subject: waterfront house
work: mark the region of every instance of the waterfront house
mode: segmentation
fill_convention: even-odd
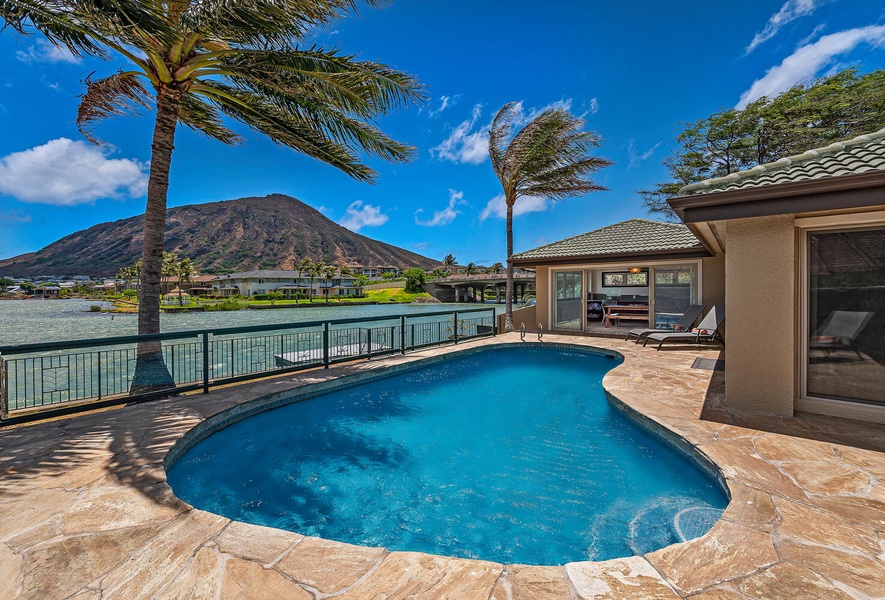
[[[273,291],[283,294],[288,298],[296,294],[305,294],[310,293],[315,296],[345,297],[350,296],[357,296],[361,294],[361,288],[356,285],[356,276],[336,277],[326,280],[321,277],[315,277],[312,282],[306,274],[288,270],[255,270],[218,277],[213,281],[213,285],[222,296],[266,294]]]
[[[797,410],[885,422],[885,129],[724,177],[685,187],[669,202],[679,216],[715,256],[724,258],[726,319],[728,324],[725,401],[732,408],[789,416]]]
[[[593,309],[600,304],[627,306],[635,321],[617,325],[665,326],[690,304],[724,305],[727,331],[725,402],[729,408],[787,416],[798,410],[885,423],[885,132],[881,131],[687,187],[669,201],[683,223],[676,224],[634,219],[513,255],[511,264],[537,267],[537,304],[533,313],[514,316],[553,331],[595,333],[612,331]]]
[[[197,275],[188,282],[180,283],[179,277],[175,276],[161,278],[161,293],[166,294],[170,293],[172,289],[180,287],[184,291],[188,292],[194,295],[205,295],[213,293],[214,290],[212,286],[217,277],[213,275]]]

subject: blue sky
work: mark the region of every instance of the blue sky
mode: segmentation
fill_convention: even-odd
[[[611,190],[553,203],[541,198],[520,200],[514,225],[516,252],[632,217],[645,216],[637,192],[666,178],[661,162],[673,148],[680,121],[689,121],[852,65],[865,72],[885,67],[885,2],[878,0],[790,0],[593,2],[569,0],[495,2],[491,0],[399,0],[385,10],[363,8],[360,17],[346,19],[318,35],[315,41],[408,71],[427,85],[429,104],[400,111],[381,121],[387,133],[418,148],[415,162],[398,165],[371,162],[381,175],[376,185],[361,184],[332,169],[245,131],[247,144],[231,148],[179,129],[172,166],[169,207],[279,192],[292,195],[364,235],[439,259],[451,252],[463,263],[504,261],[505,235],[499,188],[487,157],[485,131],[495,112],[507,101],[522,101],[525,116],[552,104],[567,106],[604,139],[598,154],[617,163],[598,173],[598,182]],[[152,116],[119,118],[100,125],[94,131],[109,145],[102,149],[87,144],[74,125],[81,83],[93,71],[97,78],[112,73],[116,64],[91,59],[77,60],[36,38],[19,38],[3,30],[0,43],[0,259],[34,251],[75,230],[143,213]]]

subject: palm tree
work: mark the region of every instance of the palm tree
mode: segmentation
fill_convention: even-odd
[[[378,63],[357,60],[336,50],[298,46],[319,28],[355,10],[356,0],[327,0],[230,2],[125,0],[97,4],[89,0],[8,0],[0,2],[2,25],[26,36],[37,31],[54,44],[68,49],[77,56],[84,54],[109,59],[113,53],[125,59],[129,67],[101,79],[88,78],[76,120],[86,139],[95,141],[89,130],[97,120],[155,108],[143,241],[139,302],[138,334],[160,333],[159,302],[167,192],[176,129],[179,123],[228,145],[242,142],[241,137],[223,124],[222,115],[271,138],[275,142],[334,166],[359,181],[372,182],[377,174],[360,160],[357,150],[394,162],[407,161],[414,149],[390,138],[371,122],[394,108],[424,100],[423,89],[412,76]],[[156,378],[164,368],[159,343],[140,344],[133,388],[139,386],[139,363]],[[371,6],[383,4],[383,0],[366,0]]]
[[[348,277],[352,275],[352,271],[349,266],[345,265],[338,268],[338,279],[337,277],[339,292],[339,302],[341,297],[341,287],[343,278]]]
[[[469,262],[467,266],[466,264],[465,272],[467,275],[471,275],[476,274],[477,270],[474,262]]]
[[[589,155],[591,149],[599,147],[599,137],[595,132],[582,131],[585,122],[565,110],[552,108],[545,110],[514,135],[512,130],[521,114],[521,105],[515,101],[503,106],[495,116],[489,131],[489,151],[493,169],[503,188],[506,207],[506,255],[508,260],[505,305],[505,332],[514,331],[512,312],[513,288],[513,266],[510,260],[513,253],[513,209],[519,198],[525,196],[539,196],[556,200],[607,189],[591,181],[590,175],[613,163],[606,159]]]
[[[193,279],[196,275],[196,270],[188,257],[178,259],[177,254],[168,253],[164,253],[164,276],[175,277],[178,279],[178,293],[179,305],[183,307],[183,294],[182,285],[185,283],[192,283]]]
[[[443,268],[448,269],[448,272],[451,273],[451,268],[458,262],[454,255],[450,253],[442,260]]]
[[[117,274],[116,279],[123,281],[124,285],[124,289],[130,289],[132,280],[134,276],[134,272],[133,267],[120,267]]]
[[[489,271],[493,274],[497,274],[501,273],[504,269],[503,263],[499,262],[495,262],[489,267]]]
[[[302,258],[298,264],[294,264],[295,269],[298,273],[298,281],[295,282],[297,287],[301,287],[301,274],[310,271],[310,266],[314,262],[308,258]],[[298,304],[298,290],[295,290],[295,304]]]
[[[323,261],[310,262],[311,263],[307,271],[309,276],[309,282],[310,287],[309,294],[310,302],[313,303],[313,282],[316,277],[320,277],[323,273],[326,266]]]
[[[337,271],[338,273],[339,267],[333,264],[325,266],[322,272],[322,276],[326,284],[324,290],[325,300],[327,304],[329,301],[329,281],[335,278]]]
[[[433,269],[430,275],[434,280],[445,279],[447,276],[447,272],[442,269],[438,267]]]

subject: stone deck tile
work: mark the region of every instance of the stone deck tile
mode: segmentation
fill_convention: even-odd
[[[384,367],[393,367],[465,349],[520,341],[517,334],[464,344],[285,375],[193,395],[0,431],[0,598],[292,598],[296,600],[387,598],[476,598],[482,600],[644,598],[872,598],[885,596],[885,426],[812,415],[786,418],[737,413],[724,407],[724,374],[689,368],[695,358],[720,358],[717,348],[655,350],[612,339],[546,335],[544,341],[607,348],[623,354],[625,362],[605,376],[603,384],[613,401],[646,426],[716,464],[729,487],[731,501],[721,520],[703,537],[637,557],[545,567],[507,565],[348,545],[228,520],[195,509],[174,497],[166,484],[163,461],[177,440],[205,419],[225,411],[248,411],[251,401],[274,402],[303,386],[330,387],[340,378],[358,378]]]

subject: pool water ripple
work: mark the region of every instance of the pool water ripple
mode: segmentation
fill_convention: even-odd
[[[600,380],[618,362],[610,358],[562,349],[510,348],[482,351],[258,414],[216,433],[194,446],[169,470],[169,481],[177,495],[197,507],[239,520],[357,544],[523,564],[559,564],[579,560],[601,560],[647,552],[679,541],[683,529],[700,536],[715,522],[728,501],[720,485],[692,461],[630,421],[606,400]],[[679,528],[676,517],[693,514],[692,526]]]

